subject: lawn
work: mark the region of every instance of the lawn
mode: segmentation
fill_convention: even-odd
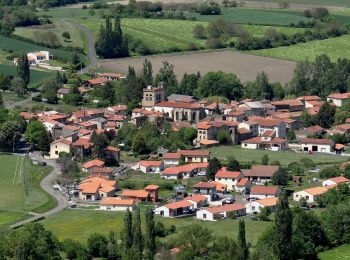
[[[1,187],[0,192],[0,224],[5,223],[12,222],[25,216],[27,211],[39,213],[44,212],[56,206],[56,200],[42,190],[39,184],[42,179],[53,169],[48,166],[44,167],[33,165],[28,161],[25,161],[24,157],[8,155],[0,155],[0,183]]]
[[[93,210],[69,210],[67,209],[42,221],[43,224],[57,236],[59,240],[70,238],[85,242],[88,236],[93,233],[96,232],[107,234],[112,230],[117,232],[121,232],[124,225],[123,221],[124,213],[118,212],[109,212]],[[226,220],[214,222],[205,222],[196,220],[192,217],[175,219],[169,218],[155,217],[156,221],[163,222],[166,227],[170,227],[172,225],[176,226],[177,231],[185,230],[190,225],[196,223],[200,224],[212,230],[213,235],[221,236],[225,235],[236,239],[238,232],[238,220]],[[261,222],[253,221],[246,219],[246,237],[249,242],[255,243],[262,232],[273,223],[271,222]]]
[[[78,47],[82,48],[86,45],[85,43],[85,39],[82,33],[73,25],[66,21],[57,19],[53,20],[53,24],[41,26],[23,27],[16,27],[14,34],[15,35],[30,39],[34,39],[34,32],[46,32],[50,31],[56,34],[58,38],[61,45],[66,47],[69,46]],[[69,32],[71,39],[68,41],[64,41],[62,34],[64,32]]]
[[[125,18],[124,17],[121,21],[123,32],[141,40],[150,48],[155,51],[164,51],[173,48],[177,48],[181,50],[185,50],[192,44],[203,47],[205,46],[205,40],[198,39],[193,36],[193,28],[199,24],[207,26],[209,22],[176,20],[158,19]],[[251,34],[260,38],[270,28],[274,28],[278,31],[287,34],[291,34],[302,31],[305,29],[298,28],[271,26],[247,25],[242,26]],[[95,36],[97,36],[100,26],[105,21],[103,20],[91,18],[92,19],[78,19],[77,22],[87,27],[94,32]]]
[[[350,259],[350,245],[344,245],[340,246],[331,250],[326,251],[319,254],[319,258],[322,260],[341,260]]]
[[[314,60],[317,55],[325,54],[329,56],[334,62],[339,58],[350,58],[350,50],[349,45],[350,39],[350,35],[342,35],[344,36],[324,40],[314,41],[309,42],[285,47],[281,47],[269,49],[250,51],[247,53],[258,55],[277,58],[285,60],[302,61],[306,59]]]
[[[260,162],[263,155],[266,154],[269,156],[270,161],[279,161],[283,165],[288,165],[289,163],[294,161],[299,162],[303,158],[310,158],[317,164],[325,164],[338,163],[349,160],[347,157],[343,157],[330,155],[316,154],[310,155],[303,153],[297,153],[293,151],[276,152],[270,151],[256,150],[248,149],[244,149],[239,146],[218,146],[210,148],[211,156],[220,159],[225,159],[230,156],[232,156],[236,159],[241,162],[248,162],[255,161]]]
[[[31,69],[30,72],[30,80],[31,78],[30,85],[32,86],[36,85],[46,78],[54,78],[56,74],[56,72],[48,71],[40,71],[36,69]],[[6,75],[10,75],[15,76],[17,72],[16,73],[16,69],[15,65],[12,65],[0,64],[0,72]]]
[[[196,15],[197,20],[206,21],[212,21],[221,18],[227,21],[243,24],[254,24],[275,25],[284,26],[289,25],[292,23],[296,24],[300,21],[306,22],[311,21],[311,19],[304,17],[301,12],[281,10],[263,9],[236,8],[235,8],[221,8],[222,14],[220,15]]]

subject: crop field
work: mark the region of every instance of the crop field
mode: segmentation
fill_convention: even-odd
[[[324,260],[343,260],[350,259],[350,245],[343,245],[330,250],[326,251],[319,254],[319,259]]]
[[[0,155],[0,183],[1,187],[0,192],[0,227],[13,222],[26,216],[28,211],[40,213],[54,207],[57,204],[55,200],[40,188],[39,183],[52,169],[51,167],[42,167],[30,164],[28,160],[27,164],[23,157],[8,155]],[[21,165],[26,165],[26,172],[22,169]]]
[[[40,71],[35,69],[31,69],[31,73],[30,76],[31,78],[30,85],[33,86],[39,83],[44,79],[47,78],[51,78],[55,77],[56,73],[55,72],[47,71]],[[0,72],[6,75],[16,75],[16,67],[13,65],[0,64]]]
[[[3,36],[0,35],[0,49],[7,51],[12,51],[15,53],[31,52],[33,51],[46,50],[50,52],[54,57],[59,57],[68,60],[71,56],[72,52],[60,49],[53,49],[45,47],[35,44],[15,39]],[[88,58],[84,55],[80,54],[80,56],[81,60],[86,61]]]
[[[123,219],[125,214],[121,212],[109,212],[93,210],[65,210],[42,221],[46,228],[54,233],[60,241],[66,238],[72,238],[82,242],[86,242],[87,237],[91,234],[96,232],[104,234],[108,234],[112,230],[118,232],[118,233],[122,231],[124,224]],[[196,223],[208,228],[213,231],[213,235],[218,236],[226,236],[237,239],[238,231],[238,220],[226,220],[214,222],[205,222],[196,220],[192,217],[175,219],[169,218],[155,217],[155,221],[163,222],[166,227],[170,227],[172,225],[176,226],[176,230],[179,231],[185,230],[190,225]],[[264,231],[268,227],[272,225],[272,222],[251,221],[247,219],[245,222],[246,226],[246,235],[247,241],[255,244],[258,238]],[[177,232],[169,237],[165,238],[167,239],[172,238]]]
[[[291,0],[287,2],[289,3],[307,4],[310,5],[317,5],[334,6],[341,6],[350,7],[350,2],[347,0]],[[286,2],[285,0],[271,0],[261,1],[261,0],[258,2],[278,2],[276,3],[282,2]],[[252,0],[246,0],[249,2]],[[253,1],[255,2],[257,0]]]
[[[237,160],[243,162],[248,162],[255,161],[260,162],[263,155],[266,154],[268,155],[270,161],[279,161],[283,165],[287,165],[291,162],[299,162],[303,158],[309,158],[313,160],[317,164],[333,164],[342,162],[347,161],[348,157],[336,156],[332,155],[316,154],[310,155],[303,153],[297,153],[293,151],[276,152],[259,150],[245,149],[241,148],[241,147],[237,145],[235,146],[219,146],[210,148],[211,155],[220,159],[227,159],[227,157],[232,156]]]
[[[75,19],[82,18],[86,18],[90,17],[88,9],[74,8],[54,8],[47,11],[42,11],[38,12],[38,15],[43,16],[43,15],[48,16],[54,18],[68,18]],[[97,10],[94,12],[97,14],[100,12]]]
[[[84,38],[81,32],[78,30],[71,24],[66,21],[58,20],[53,20],[54,24],[40,26],[18,27],[16,28],[14,34],[22,37],[30,39],[34,39],[35,32],[46,32],[50,31],[56,34],[58,38],[61,45],[67,47],[65,46],[70,46],[83,48],[85,44]],[[69,32],[71,39],[68,41],[64,41],[62,34],[64,31]]]
[[[231,22],[245,24],[253,24],[276,25],[285,26],[293,23],[295,24],[301,21],[306,22],[311,21],[311,19],[304,17],[301,12],[281,10],[258,9],[240,8],[222,8],[222,15],[196,15],[197,20],[206,21],[211,21],[216,20],[220,18]]]
[[[202,75],[211,71],[221,71],[234,73],[243,81],[249,81],[254,80],[259,72],[264,71],[267,73],[271,82],[279,81],[283,84],[289,81],[292,77],[293,71],[295,67],[295,62],[281,60],[246,54],[226,50],[224,51],[202,52],[196,52],[180,54],[147,56],[149,57],[146,58],[152,62],[154,73],[157,73],[162,66],[162,62],[166,60],[175,66],[174,70],[179,80],[182,78],[184,73],[197,73],[198,70]],[[136,58],[128,58],[102,61],[99,65],[100,69],[122,73],[126,73],[129,65],[134,67],[137,72],[141,72],[142,67],[142,63],[145,57],[140,57]]]
[[[251,51],[248,53],[264,56],[276,58],[285,60],[302,61],[306,59],[314,60],[317,55],[326,54],[334,61],[340,58],[350,58],[350,50],[349,45],[350,39],[350,35],[342,35],[344,36],[329,39],[309,42],[285,47],[281,47],[270,49]]]

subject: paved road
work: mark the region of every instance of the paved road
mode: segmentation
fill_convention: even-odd
[[[84,33],[87,40],[88,46],[88,53],[87,53],[90,60],[90,64],[81,70],[79,73],[80,74],[85,73],[90,71],[88,70],[95,68],[97,64],[97,57],[95,48],[95,44],[93,34],[93,32],[84,26],[83,26],[79,24],[68,22],[70,23],[76,27],[76,28]]]
[[[5,108],[11,110],[9,109],[13,109],[18,106],[18,107],[22,107],[27,103],[31,102],[33,97],[36,97],[40,95],[40,93],[38,92],[32,92],[29,97],[21,101],[14,103],[13,103],[9,105],[5,105]]]
[[[41,181],[40,185],[45,191],[56,199],[58,203],[56,207],[44,213],[38,214],[30,218],[23,221],[18,222],[10,226],[10,228],[16,228],[21,226],[24,224],[44,218],[48,217],[57,213],[68,207],[68,203],[67,199],[64,194],[59,191],[53,189],[53,183],[57,178],[60,174],[60,167],[55,161],[49,160],[44,159],[37,154],[38,153],[34,153],[29,155],[29,157],[38,161],[45,162],[49,165],[53,167],[53,171],[48,175]]]

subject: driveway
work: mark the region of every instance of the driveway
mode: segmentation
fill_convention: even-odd
[[[59,191],[53,189],[53,184],[60,174],[60,167],[55,161],[44,159],[37,153],[33,153],[29,155],[30,159],[39,161],[40,162],[45,162],[49,165],[53,167],[53,171],[42,180],[40,184],[41,188],[56,199],[58,203],[56,207],[44,213],[38,214],[30,218],[23,221],[18,222],[10,226],[10,228],[16,228],[21,226],[24,224],[44,218],[48,217],[57,213],[68,207],[68,203],[67,199],[63,193]]]

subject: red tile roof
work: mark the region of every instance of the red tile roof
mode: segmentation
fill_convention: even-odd
[[[215,184],[211,182],[200,182],[196,184],[192,187],[195,188],[216,188],[216,184]]]
[[[277,186],[253,186],[251,190],[251,194],[258,195],[262,195],[266,194],[271,195],[276,195],[278,193],[279,189],[279,187]]]
[[[83,164],[83,168],[87,168],[86,169],[96,166],[99,167],[103,167],[105,163],[103,161],[96,159],[89,161]]]
[[[197,195],[193,195],[189,197],[185,198],[185,200],[190,201],[188,200],[193,201],[197,203],[204,201],[207,201],[208,200],[207,197],[204,196],[199,194],[195,194]]]
[[[225,212],[229,212],[241,210],[245,209],[245,206],[241,204],[237,203],[233,203],[235,204],[227,204],[222,206],[207,208],[203,208],[203,210],[206,210],[214,214],[222,213]]]
[[[242,178],[236,185],[236,186],[243,187],[249,184],[250,182],[248,178]]]
[[[301,143],[308,144],[313,144],[330,145],[334,145],[334,141],[330,139],[322,139],[310,138],[306,138],[302,140]]]
[[[332,94],[328,96],[327,97],[327,98],[336,99],[341,99],[341,100],[350,98],[350,93],[336,93]]]
[[[160,187],[156,185],[152,185],[152,184],[147,186],[143,189],[147,191],[149,190],[152,191],[154,190],[158,190]]]
[[[163,205],[169,209],[173,209],[172,210],[176,209],[190,207],[194,205],[186,200],[182,200],[177,202],[166,204],[167,205]]]
[[[350,182],[350,180],[342,176],[338,176],[340,177],[329,178],[331,179],[328,179],[338,184],[342,183],[346,183]]]
[[[145,167],[149,167],[153,166],[160,167],[162,165],[162,161],[139,161],[138,164]]]
[[[108,82],[109,81],[105,78],[101,77],[102,78],[97,78],[89,80],[88,81],[89,84],[94,85],[98,85],[103,84]]]
[[[268,177],[272,178],[275,173],[279,170],[279,166],[265,165],[255,165],[249,170],[242,170],[243,174],[244,172],[244,177]]]
[[[216,173],[215,178],[223,178],[236,179],[240,178],[241,174],[241,172],[237,171],[228,171],[225,166],[224,168],[222,168]]]
[[[135,204],[135,201],[131,199],[122,199],[114,197],[109,197],[105,198],[98,204],[103,205],[110,205],[127,206],[131,206]]]
[[[125,197],[132,197],[144,199],[149,197],[149,192],[148,192],[144,190],[128,190],[124,189],[120,195],[120,196]]]
[[[160,107],[165,107],[180,108],[193,109],[197,109],[201,108],[201,105],[199,103],[195,102],[190,103],[184,102],[167,101],[163,101],[161,102],[156,104],[155,106]]]

